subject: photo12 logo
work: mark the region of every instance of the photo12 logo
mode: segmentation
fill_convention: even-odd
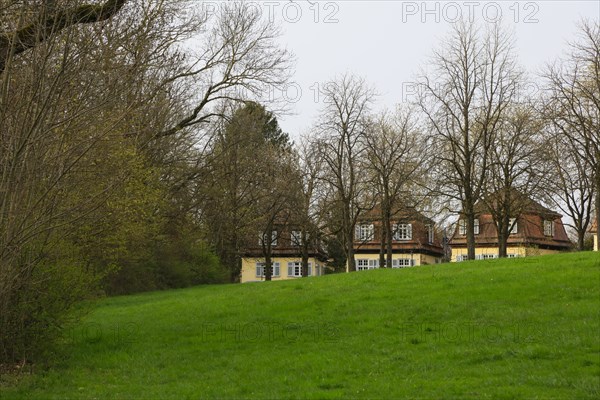
[[[308,19],[315,23],[335,24],[339,22],[338,16],[340,9],[339,3],[331,1],[324,2],[316,1],[286,1],[270,1],[242,2],[247,9],[255,11],[261,18],[265,18],[270,22],[283,21],[289,23],[298,23],[304,19]],[[235,6],[236,2],[222,1],[209,1],[202,3],[202,12],[206,17],[210,17],[224,11],[229,11]]]
[[[540,9],[538,2],[478,2],[474,1],[458,2],[424,1],[418,2],[402,2],[402,22],[405,23],[417,20],[423,23],[433,22],[438,23],[442,22],[453,23],[466,20],[473,22],[481,18],[486,22],[491,23],[501,22],[501,20],[512,21],[515,23],[539,23],[538,16]]]

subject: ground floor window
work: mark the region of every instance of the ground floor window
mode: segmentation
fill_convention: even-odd
[[[481,255],[476,255],[475,259],[477,260],[481,260],[494,259],[498,258],[498,254],[479,254]]]
[[[256,277],[264,277],[265,275],[265,269],[266,263],[262,262],[257,262],[256,265]],[[272,276],[276,276],[274,277],[280,276],[280,264],[279,262],[276,262],[272,263]]]
[[[379,268],[379,260],[375,259],[357,259],[355,262],[357,272],[358,271],[373,269]]]
[[[392,268],[400,268],[414,266],[415,264],[415,260],[410,258],[401,258],[399,259],[393,259],[392,262]]]
[[[456,257],[456,261],[458,262],[467,261],[468,259],[468,255],[457,255]]]
[[[289,262],[288,265],[288,276],[293,277],[302,277],[302,263],[301,261],[298,261],[294,262]],[[308,276],[312,276],[312,263],[308,263]]]

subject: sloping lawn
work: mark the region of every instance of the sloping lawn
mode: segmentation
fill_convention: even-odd
[[[378,270],[283,282],[203,287],[105,299],[74,329],[65,333],[65,343],[51,369],[24,378],[16,385],[0,388],[1,399],[176,399],[225,398],[346,398],[595,399],[600,398],[600,256],[597,252],[519,259],[481,261],[397,270]]]

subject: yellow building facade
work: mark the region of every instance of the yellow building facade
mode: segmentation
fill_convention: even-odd
[[[301,257],[279,257],[275,256],[272,258],[273,270],[272,281],[277,281],[302,278],[301,267]],[[242,260],[242,265],[240,283],[265,281],[264,272],[265,259],[258,257],[244,257]],[[309,257],[309,276],[319,276],[324,275],[325,262],[319,260],[315,257]]]
[[[442,258],[426,254],[395,253],[392,256],[392,268],[400,268],[436,264],[441,263]],[[379,263],[380,257],[378,253],[357,253],[355,255],[356,271],[375,269],[380,268]]]
[[[520,247],[507,247],[507,258],[513,258],[554,254],[559,253],[559,250],[544,249],[533,247],[518,246]],[[499,250],[498,252],[498,247],[475,247],[475,260],[481,260],[498,258]],[[451,262],[457,262],[466,261],[468,254],[466,248],[452,248],[451,257]]]
[[[554,254],[571,249],[572,245],[567,234],[560,214],[541,205],[533,200],[521,197],[517,197],[522,202],[526,202],[520,214],[509,220],[508,236],[506,240],[507,250],[507,257],[512,258]],[[497,229],[493,216],[484,204],[480,204],[476,207],[477,213],[474,220],[473,230],[475,245],[475,260],[481,260],[499,258],[499,241]],[[451,262],[467,261],[468,257],[467,244],[467,220],[461,216],[457,222],[454,233],[449,242],[451,249]],[[516,192],[515,196],[522,196]]]

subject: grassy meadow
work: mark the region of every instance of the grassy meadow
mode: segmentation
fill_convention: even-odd
[[[96,303],[80,324],[65,332],[64,340],[47,368],[37,367],[33,375],[22,375],[18,380],[2,378],[1,399],[200,399],[204,398],[335,399],[362,398],[466,399],[600,399],[600,253],[582,253],[517,259],[478,261],[394,270],[377,270],[280,282],[209,286],[104,299]]]

